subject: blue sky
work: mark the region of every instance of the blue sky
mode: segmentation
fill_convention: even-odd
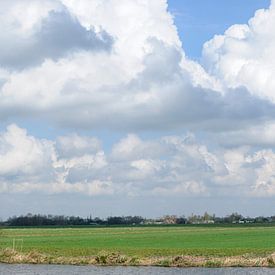
[[[274,34],[275,14],[275,1],[257,0],[200,0],[168,1],[168,12],[166,0],[129,0],[91,1],[45,0],[42,5],[35,1],[28,1],[22,7],[22,1],[0,2],[0,125],[0,217],[29,212],[88,215],[92,212],[99,216],[126,215],[158,216],[164,214],[188,214],[209,211],[218,215],[238,211],[246,215],[272,214],[272,202],[275,195],[275,81],[275,38]]]

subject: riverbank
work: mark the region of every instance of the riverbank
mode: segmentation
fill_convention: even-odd
[[[0,263],[17,264],[51,264],[74,265],[96,265],[103,266],[101,265],[110,266],[150,266],[173,267],[275,267],[275,253],[263,257],[249,255],[226,257],[215,257],[193,256],[181,255],[183,256],[163,257],[131,257],[115,253],[108,253],[103,251],[97,255],[93,256],[65,257],[55,257],[45,254],[39,253],[36,251],[32,251],[28,253],[24,253],[10,249],[7,249],[0,251]]]

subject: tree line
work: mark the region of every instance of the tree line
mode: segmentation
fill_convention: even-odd
[[[9,226],[88,226],[97,225],[101,226],[122,225],[146,225],[169,224],[213,224],[256,223],[275,223],[275,216],[263,217],[265,216],[256,217],[252,218],[243,216],[237,213],[233,213],[224,217],[218,217],[214,215],[211,215],[206,212],[202,215],[195,215],[193,214],[188,217],[172,215],[167,215],[157,219],[150,219],[139,216],[112,216],[105,219],[97,217],[93,218],[90,216],[85,218],[77,216],[51,215],[30,214],[10,217],[5,221],[0,222],[0,225]]]
[[[10,226],[63,226],[96,225],[127,225],[140,224],[144,219],[141,217],[136,216],[116,217],[109,217],[106,219],[102,219],[98,217],[94,218],[90,217],[85,218],[77,216],[52,215],[51,215],[27,214],[28,215],[14,216],[9,218],[5,221],[0,224]]]

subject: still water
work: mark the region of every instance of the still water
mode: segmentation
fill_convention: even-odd
[[[217,269],[193,268],[184,269],[174,268],[142,267],[102,267],[86,266],[42,265],[12,265],[0,264],[0,274],[7,275],[51,275],[55,274],[62,275],[76,275],[81,274],[85,275],[89,274],[110,275],[124,275],[129,274],[138,275],[145,274],[156,275],[154,274],[167,275],[181,274],[185,275],[189,274],[200,275],[214,275],[218,274],[227,275],[246,275],[253,274],[251,275],[271,274],[275,274],[275,269],[255,268],[226,268],[228,269],[220,268]]]

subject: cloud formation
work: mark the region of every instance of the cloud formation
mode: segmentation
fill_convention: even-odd
[[[13,62],[9,57],[14,58],[22,70],[10,72],[6,67],[10,65],[1,61],[0,80],[0,119],[4,120],[37,115],[50,123],[61,127],[94,129],[103,128],[128,131],[178,129],[202,129],[210,131],[222,131],[234,128],[252,127],[264,120],[269,121],[274,120],[274,107],[272,98],[263,95],[273,89],[271,77],[263,78],[258,73],[257,92],[250,86],[253,82],[236,81],[237,77],[230,77],[235,84],[231,84],[227,80],[229,74],[215,60],[230,59],[236,43],[244,43],[252,49],[264,48],[265,43],[272,45],[272,39],[267,41],[263,34],[257,35],[257,22],[266,22],[262,27],[266,36],[273,31],[267,27],[273,19],[273,6],[267,11],[258,12],[248,26],[235,26],[229,29],[224,36],[218,36],[204,46],[204,57],[208,65],[204,68],[199,64],[186,58],[182,48],[172,16],[168,13],[166,1],[99,1],[64,1],[46,1],[38,7],[35,1],[28,2],[27,10],[34,10],[35,15],[30,22],[26,21],[27,11],[25,16],[19,13],[20,1],[13,1],[9,4],[3,4],[8,11],[1,18],[5,25],[12,29],[9,35],[15,32],[25,36],[21,40],[32,44],[17,50],[2,53],[2,57],[9,59],[8,63]],[[271,59],[263,56],[259,53],[243,50],[246,57],[249,53],[255,60],[259,55],[259,62],[264,60],[269,67],[268,76],[273,73]],[[237,59],[243,60],[241,53],[235,52],[236,63],[240,63]],[[7,43],[12,40],[3,35],[3,40]],[[266,51],[272,52],[273,47],[267,47]],[[28,68],[31,63],[36,66]],[[8,44],[1,45],[7,48]],[[262,47],[255,43],[261,43]]]
[[[257,97],[267,99],[274,103],[275,99],[274,91],[275,87],[274,72],[275,74],[275,51],[274,47],[275,41],[274,27],[275,21],[275,2],[272,1],[270,8],[265,10],[263,9],[256,12],[254,17],[249,20],[248,24],[231,26],[223,35],[217,35],[211,40],[204,44],[203,57],[205,66],[208,72],[220,80],[226,87],[235,88],[243,85],[253,95]]]
[[[202,197],[215,195],[232,196],[237,195],[229,193],[233,186],[235,191],[240,196],[252,197],[257,196],[269,196],[275,194],[275,154],[272,150],[266,149],[256,151],[249,147],[240,147],[233,149],[225,149],[219,148],[210,150],[207,146],[199,142],[193,134],[187,134],[183,136],[168,136],[152,140],[144,140],[133,134],[126,136],[114,145],[110,153],[105,153],[99,144],[99,139],[74,135],[60,137],[55,141],[38,139],[27,134],[26,130],[11,124],[0,136],[0,189],[2,193],[14,193],[39,191],[49,193],[79,193],[92,196],[107,195],[144,196],[198,196]]]
[[[274,0],[269,9],[258,11],[247,25],[236,25],[229,28],[224,35],[218,35],[204,45],[202,65],[189,59],[185,54],[171,15],[167,10],[167,1],[163,0],[117,0],[46,0],[42,3],[32,0],[25,2],[15,0],[0,3],[0,122],[30,119],[42,119],[48,124],[63,128],[74,129],[76,133],[81,129],[91,130],[104,129],[123,132],[126,136],[113,145],[110,153],[104,152],[100,139],[74,134],[58,137],[54,140],[36,138],[27,134],[27,130],[12,124],[0,135],[0,192],[21,192],[40,191],[52,193],[65,192],[87,194],[92,196],[121,194],[129,196],[209,196],[216,194],[227,196],[233,189],[243,196],[266,196],[275,195],[274,166],[274,131],[275,119],[274,44],[275,5]],[[147,130],[154,131],[178,130],[189,131],[195,134],[166,136],[144,141],[135,133]]]
[[[9,126],[5,132],[0,137],[0,175],[5,177],[7,179],[17,182],[22,177],[28,176],[34,180],[38,179],[43,182],[44,180],[48,181],[52,173],[52,166],[55,156],[54,146],[52,142],[47,140],[40,140],[28,135],[25,129],[20,128],[14,124]]]
[[[40,9],[37,4],[33,1],[24,2],[23,6],[19,1],[12,1],[7,4],[1,4],[6,8],[0,14],[0,21],[4,23],[1,27],[0,44],[0,65],[5,68],[11,69],[22,70],[31,66],[40,65],[47,59],[57,60],[60,58],[78,51],[110,51],[114,39],[104,31],[95,32],[95,29],[87,29],[83,27],[77,19],[71,15],[67,9],[54,1],[45,1],[41,6],[45,8],[44,13],[39,14]],[[29,14],[29,10],[35,10],[37,18],[31,25],[26,25],[26,20],[28,23],[28,16],[33,16],[33,14]],[[19,9],[25,9],[26,13],[18,17]]]

